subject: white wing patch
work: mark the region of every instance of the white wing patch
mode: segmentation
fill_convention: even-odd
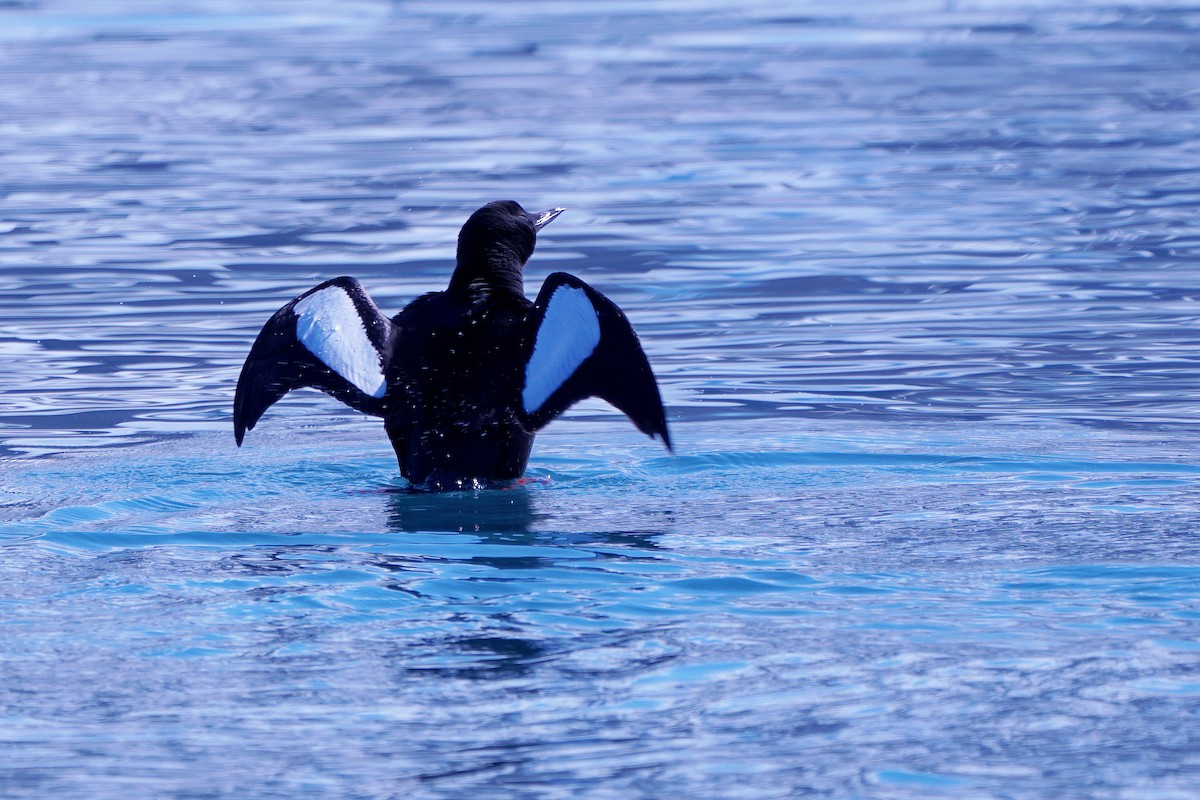
[[[562,385],[595,350],[600,341],[600,327],[596,311],[584,290],[565,285],[554,291],[547,305],[546,312],[536,335],[533,351],[527,364],[522,399],[526,413],[533,414]]]
[[[387,388],[379,354],[368,337],[365,326],[351,298],[342,288],[332,286],[313,294],[296,303],[292,310],[297,315],[296,334],[300,342],[324,364],[365,393],[376,398],[384,397]]]

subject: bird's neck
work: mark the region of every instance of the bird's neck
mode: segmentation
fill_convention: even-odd
[[[524,297],[523,280],[523,265],[508,258],[491,258],[466,261],[460,259],[452,276],[449,287],[449,292],[461,294],[494,293],[510,293]]]

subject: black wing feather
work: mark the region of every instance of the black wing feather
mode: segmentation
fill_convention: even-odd
[[[306,387],[319,388],[357,411],[376,416],[384,416],[386,395],[377,397],[367,393],[328,366],[302,343],[297,332],[298,315],[294,310],[297,304],[314,294],[333,288],[340,290],[349,298],[371,345],[378,355],[381,373],[386,374],[395,340],[398,334],[396,326],[382,314],[358,281],[349,277],[340,277],[325,282],[292,300],[273,315],[263,327],[249,353],[240,374],[234,401],[234,430],[236,442],[240,446],[246,431],[253,428],[266,410],[291,390]]]
[[[524,363],[529,365],[554,294],[564,286],[584,292],[598,321],[599,340],[590,354],[535,408],[525,408],[522,402],[523,424],[535,431],[543,427],[574,404],[588,397],[600,397],[627,415],[639,430],[653,438],[660,437],[668,449],[672,448],[661,396],[652,370],[635,332],[625,315],[612,301],[580,279],[562,272],[550,275],[542,287],[528,320]],[[534,378],[527,371],[522,392]]]

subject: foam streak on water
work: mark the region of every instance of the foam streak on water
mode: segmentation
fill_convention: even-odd
[[[1197,353],[1200,12],[1184,2],[766,3],[274,3],[72,4],[50,0],[0,4],[0,365],[0,795],[7,797],[795,797],[1189,797],[1200,780],[1200,583]],[[260,326],[275,309],[321,280],[354,274],[386,312],[446,283],[458,225],[484,201],[569,209],[545,230],[527,274],[530,295],[556,269],[574,272],[620,304],[636,327],[662,385],[679,454],[671,457],[600,403],[584,404],[538,437],[528,486],[434,497],[405,492],[380,426],[311,391],[287,397],[234,449],[229,411],[238,368]]]

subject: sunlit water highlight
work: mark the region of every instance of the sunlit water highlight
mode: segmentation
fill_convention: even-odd
[[[561,797],[1190,797],[1200,782],[1200,575],[1196,353],[1198,270],[1200,12],[1182,3],[804,3],[548,3],[175,4],[153,14],[131,4],[0,3],[0,192],[0,355],[8,379],[0,404],[0,786],[3,797]],[[528,272],[530,293],[556,268],[577,273],[619,302],[640,332],[671,408],[674,457],[599,404],[586,404],[538,438],[527,484],[505,491],[433,496],[405,492],[380,426],[312,393],[289,397],[235,450],[228,416],[236,370],[265,316],[301,291],[335,274],[355,274],[386,310],[445,283],[457,228],[476,205],[502,197],[569,210],[547,230]]]

